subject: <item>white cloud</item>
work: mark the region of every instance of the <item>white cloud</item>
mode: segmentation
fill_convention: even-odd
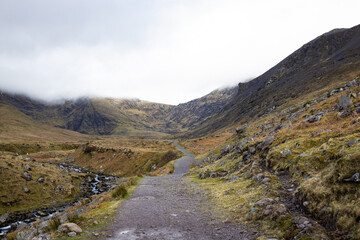
[[[150,1],[108,1],[104,4],[96,1],[57,1],[55,6],[47,1],[32,1],[33,5],[27,6],[24,1],[9,1],[0,2],[0,34],[3,38],[0,42],[0,88],[23,93],[42,99],[51,100],[62,98],[74,98],[86,95],[118,97],[135,97],[147,100],[174,104],[187,101],[205,94],[216,88],[235,84],[243,80],[260,75],[302,45],[323,33],[337,27],[350,27],[357,24],[357,10],[360,6],[358,1],[265,1],[199,1],[166,1],[162,0]],[[12,14],[5,14],[9,9],[13,10]]]

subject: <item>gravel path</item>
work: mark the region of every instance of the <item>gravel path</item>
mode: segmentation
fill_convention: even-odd
[[[175,163],[175,173],[171,175],[159,177],[145,177],[130,198],[121,206],[115,219],[111,227],[111,240],[131,240],[135,239],[144,240],[160,240],[164,239],[168,240],[177,239],[199,240],[216,239],[255,239],[255,235],[240,227],[227,222],[217,220],[214,216],[220,216],[221,212],[216,212],[214,206],[205,196],[197,186],[186,179],[183,174],[188,172],[190,163],[195,156],[176,144],[177,148],[187,155],[179,160]]]

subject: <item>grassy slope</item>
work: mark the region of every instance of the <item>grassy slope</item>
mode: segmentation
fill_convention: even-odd
[[[104,170],[104,172],[110,174],[130,176],[136,174],[143,175],[162,167],[170,161],[178,158],[182,156],[182,153],[177,150],[169,141],[161,140],[139,139],[119,139],[107,138],[109,139],[91,142],[89,145],[78,148],[72,155],[75,159],[76,164],[86,167],[95,171]]]
[[[90,137],[73,131],[57,128],[34,121],[31,117],[28,116],[14,108],[7,105],[0,105],[0,142],[28,142],[75,142],[83,140],[87,140],[91,138]]]
[[[355,173],[360,171],[360,149],[358,143],[351,146],[346,145],[350,140],[360,139],[359,128],[359,122],[352,123],[360,114],[353,114],[347,117],[339,117],[334,107],[338,102],[341,95],[349,92],[341,92],[319,103],[308,101],[312,96],[305,96],[305,102],[309,105],[299,104],[288,111],[275,112],[248,122],[246,133],[239,135],[235,135],[209,153],[201,155],[204,160],[192,171],[196,173],[208,171],[212,172],[231,171],[220,182],[217,178],[200,180],[194,174],[192,178],[210,191],[212,197],[232,213],[232,217],[242,222],[257,225],[268,236],[275,236],[289,239],[300,233],[300,229],[294,223],[296,214],[285,207],[281,201],[275,201],[271,205],[275,212],[284,208],[284,216],[264,215],[265,207],[257,206],[256,201],[265,198],[285,197],[281,187],[284,183],[289,189],[292,183],[296,189],[293,196],[295,203],[302,207],[304,202],[308,202],[304,210],[309,212],[322,223],[330,227],[332,223],[349,233],[352,239],[360,239],[360,225],[358,221],[360,214],[358,210],[360,191],[357,183],[344,183],[343,179],[349,178]],[[242,156],[244,151],[249,151],[249,147],[254,147],[274,133],[275,139],[268,149],[261,150],[252,155],[251,160],[245,160]],[[300,235],[305,239],[312,239],[318,237],[325,237],[324,231],[320,225],[315,224],[306,234]],[[226,145],[234,146],[245,139],[249,140],[238,153],[235,149],[217,160],[211,156],[218,156]],[[325,109],[329,112],[318,122],[310,123],[304,120],[309,116]],[[252,177],[260,173],[269,177],[271,181],[265,185]],[[189,141],[185,143],[196,149],[203,148],[201,141]],[[288,178],[285,183],[281,181],[276,172],[285,172]],[[360,87],[347,90],[353,93],[359,93]],[[353,104],[360,104],[360,96],[353,100]],[[285,156],[281,153],[289,149],[292,153]],[[282,129],[274,132],[274,128],[280,124]],[[204,138],[202,141],[211,141],[211,137]],[[234,181],[227,183],[232,177],[236,177]],[[333,232],[330,238],[334,238],[337,232]],[[295,119],[289,118],[292,114],[296,115]],[[354,110],[354,105],[349,109]]]
[[[49,205],[54,205],[73,200],[80,194],[79,184],[85,178],[82,174],[74,173],[68,174],[56,166],[47,164],[41,164],[37,162],[26,160],[27,156],[16,156],[4,154],[0,154],[0,214],[17,211],[25,211],[42,207]],[[32,181],[27,181],[21,177],[21,173],[26,172],[24,166],[29,165],[32,169],[28,171],[32,176]],[[30,193],[25,193],[23,188],[29,188]],[[44,182],[41,183],[37,181],[40,178],[44,178]],[[57,187],[61,185],[61,189]]]

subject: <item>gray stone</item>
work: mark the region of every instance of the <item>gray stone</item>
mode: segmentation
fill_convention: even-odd
[[[31,167],[29,165],[25,165],[24,167],[27,171],[31,171]]]
[[[322,120],[321,119],[321,115],[311,115],[310,117],[306,119],[307,122],[312,123],[318,121]]]
[[[2,224],[6,222],[9,216],[9,213],[5,213],[5,214],[0,215],[0,224]]]
[[[24,187],[23,189],[25,193],[30,193],[30,190],[28,188]]]
[[[274,136],[272,136],[268,138],[261,143],[256,146],[257,151],[258,150],[262,150],[271,144],[274,140],[275,139]]]
[[[254,154],[256,151],[257,150],[253,147],[249,147],[248,149],[251,154]]]
[[[347,142],[347,146],[350,147],[356,144],[356,142],[357,144],[359,140],[358,139],[355,139],[351,140]]]
[[[353,104],[352,100],[350,96],[351,95],[343,94],[345,95],[341,95],[339,100],[338,105],[339,110],[347,109],[349,107]]]
[[[358,172],[354,174],[351,178],[345,179],[342,181],[349,182],[353,182],[357,183],[360,182],[360,176],[359,172]]]
[[[303,201],[303,206],[306,207],[309,205],[309,201],[305,201],[304,203]]]
[[[341,117],[347,117],[351,115],[352,113],[350,109],[346,109],[345,111],[338,113],[338,116]]]
[[[360,113],[360,107],[357,107],[354,112],[356,113]]]
[[[292,154],[292,151],[290,150],[285,150],[280,152],[283,158],[284,157],[285,157]]]
[[[228,181],[231,182],[232,182],[238,179],[240,177],[238,176],[234,176]]]
[[[77,233],[75,232],[70,232],[67,234],[69,237],[73,237],[77,235]]]
[[[41,183],[45,181],[45,179],[40,177],[41,178],[38,178],[37,182]]]
[[[33,238],[35,234],[35,232],[31,230],[30,231],[26,231],[18,232],[16,236],[16,239],[19,240],[28,240]]]
[[[307,157],[307,154],[303,153],[302,153],[298,156],[301,157]]]
[[[31,174],[27,172],[23,172],[22,174],[21,172],[21,177],[25,179],[27,181],[31,181],[32,179],[32,175]]]
[[[264,184],[270,182],[271,180],[271,179],[267,177],[265,178],[261,181],[261,184]]]

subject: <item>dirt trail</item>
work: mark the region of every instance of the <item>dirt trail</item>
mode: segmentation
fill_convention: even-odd
[[[189,171],[189,166],[194,157],[193,155],[175,143],[179,150],[183,151],[186,156],[178,160],[175,164],[175,173],[171,175],[159,177],[146,177],[142,180],[137,189],[132,195],[121,207],[111,227],[109,240],[131,240],[135,239],[158,240],[186,239],[190,240],[227,239],[254,239],[255,235],[238,226],[217,220],[213,217],[219,214],[209,209],[214,209],[213,205],[195,185],[186,179],[183,175]]]

